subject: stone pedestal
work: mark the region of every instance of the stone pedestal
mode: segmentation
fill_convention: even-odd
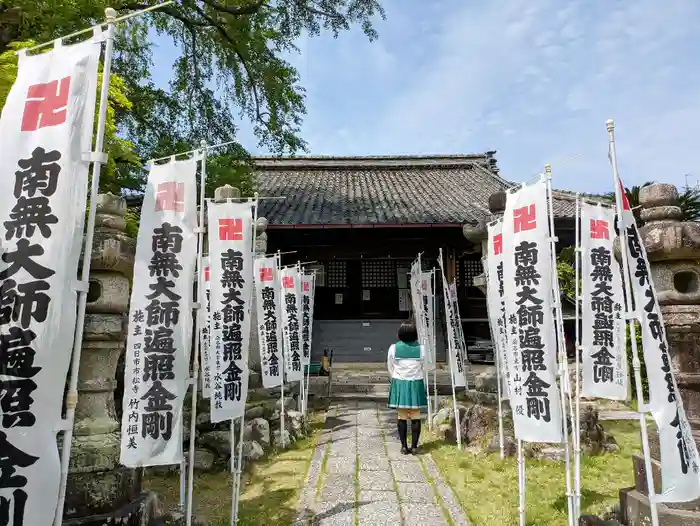
[[[78,395],[63,524],[88,526],[110,524],[136,525],[147,524],[158,508],[157,498],[151,494],[141,494],[139,471],[119,467],[120,443],[120,427],[115,408],[115,395],[118,360],[125,350],[128,305],[130,294],[129,278],[134,270],[135,242],[124,233],[126,204],[122,198],[108,194],[97,196],[97,211],[94,240],[91,249],[91,268],[78,385]]]
[[[662,311],[675,376],[696,444],[700,444],[700,265],[700,224],[693,222],[680,222],[681,212],[678,206],[678,193],[675,186],[668,184],[655,184],[644,188],[640,192],[641,216],[644,226],[640,228],[640,234],[649,257],[652,277]],[[633,462],[635,473],[635,487],[621,491],[621,509],[627,525],[650,524],[646,474],[642,457],[634,457]],[[659,505],[660,522],[665,526],[682,526],[700,525],[700,499],[691,503]],[[658,460],[659,456],[658,437],[652,425],[649,431],[653,474],[657,493],[661,488],[661,479]]]

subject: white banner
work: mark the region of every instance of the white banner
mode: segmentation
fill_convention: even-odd
[[[244,415],[249,383],[249,369],[248,362],[250,333],[251,329],[250,316],[253,286],[253,205],[249,202],[208,202],[209,257],[211,285],[211,337],[212,341],[210,366],[212,371],[211,418],[212,423],[239,418]]]
[[[561,405],[556,379],[557,357],[552,297],[553,272],[549,236],[546,183],[541,181],[508,194],[503,221],[503,253],[507,255],[504,259],[504,291],[508,337],[508,368],[512,374],[512,396],[511,400],[516,438],[530,442],[560,443],[563,439]]]
[[[624,298],[620,266],[613,253],[613,242],[615,238],[614,222],[615,216],[613,209],[581,203],[581,237],[582,322],[581,343],[583,348],[582,359],[582,381],[581,396],[625,400],[628,393],[628,376],[626,350],[626,322],[624,318]]]
[[[430,358],[428,355],[430,344],[428,330],[426,323],[425,313],[423,301],[422,282],[422,275],[420,263],[420,258],[413,262],[410,269],[409,280],[411,301],[414,321],[418,335],[418,340],[426,351],[426,365],[429,365]]]
[[[627,233],[628,260],[630,269],[632,291],[640,319],[644,358],[649,386],[649,408],[659,429],[660,456],[662,479],[662,492],[659,498],[661,502],[687,502],[700,497],[700,461],[674,375],[661,311],[651,274],[646,250],[640,240],[640,236],[623,187],[620,181],[623,209],[623,226]]]
[[[309,367],[311,360],[311,351],[314,307],[315,289],[315,274],[306,274],[301,277],[302,283],[302,342],[303,358],[302,363],[304,367]]]
[[[301,339],[300,329],[301,301],[301,283],[299,271],[295,266],[280,269],[280,281],[282,298],[281,309],[284,349],[284,367],[287,382],[301,381],[303,379]]]
[[[500,221],[487,226],[488,236],[488,251],[486,265],[488,313],[493,336],[494,359],[498,361],[501,376],[502,394],[511,397],[511,374],[508,364],[507,356],[508,352],[506,333],[505,305],[503,275],[504,269],[503,242],[502,229],[504,224]]]
[[[142,206],[139,231],[137,241],[126,352],[120,463],[128,467],[137,467],[176,464],[182,459],[182,409],[189,378],[189,350],[191,346],[193,289],[195,262],[197,253],[196,240],[197,217],[196,158],[151,166]]]
[[[446,321],[447,339],[448,348],[447,349],[448,362],[451,372],[452,380],[455,387],[466,387],[466,371],[461,352],[457,324],[460,323],[459,314],[454,312],[454,301],[451,292],[444,270],[442,257],[439,257],[439,263],[442,279]]]
[[[281,305],[281,297],[279,285],[277,262],[276,257],[263,257],[255,259],[255,267],[254,274],[256,287],[257,327],[261,363],[262,383],[265,388],[273,388],[282,384],[284,371],[283,367],[282,334],[280,319]]]
[[[468,359],[466,342],[463,330],[463,325],[461,320],[456,283],[453,282],[448,284],[451,302],[456,321],[455,327],[458,345],[462,363],[464,364],[465,370],[468,363]],[[466,377],[466,371],[465,373],[465,379]]]
[[[89,166],[80,157],[91,150],[100,43],[92,40],[80,44],[56,48],[45,54],[20,57],[17,78],[8,95],[0,120],[0,213],[3,227],[2,244],[0,326],[0,408],[2,415],[0,433],[1,478],[0,489],[0,523],[15,526],[52,524],[57,503],[60,480],[60,463],[55,434],[60,425],[63,396],[71,357],[76,317],[76,279],[83,235]]]
[[[424,326],[426,331],[427,341],[425,345],[426,353],[426,367],[427,371],[433,371],[436,367],[436,353],[433,344],[435,340],[434,335],[435,328],[434,307],[434,293],[432,280],[433,272],[422,272],[420,275],[420,281],[423,321]]]
[[[211,369],[210,365],[211,333],[210,325],[211,317],[211,297],[210,276],[209,257],[203,257],[202,265],[203,269],[202,278],[200,285],[204,294],[199,296],[204,300],[198,313],[199,319],[198,323],[200,332],[200,339],[201,385],[202,398],[210,398],[211,390]]]

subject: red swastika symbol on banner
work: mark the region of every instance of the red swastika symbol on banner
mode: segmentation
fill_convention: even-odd
[[[515,233],[532,230],[536,228],[536,209],[535,204],[531,204],[531,205],[514,210],[514,231]]]
[[[273,281],[273,275],[272,268],[267,268],[263,267],[261,268],[260,269],[260,281],[263,282],[268,282]]]
[[[184,212],[184,183],[167,182],[158,184],[157,189],[156,196],[155,211],[163,211]]]
[[[493,245],[494,255],[499,255],[501,254],[503,249],[502,234],[499,234],[494,236],[493,241]]]
[[[608,221],[592,219],[591,218],[590,223],[591,239],[609,239]]]
[[[626,191],[621,181],[621,179],[619,182],[620,190],[622,198],[622,206],[623,210],[630,210],[630,206]]]
[[[243,240],[243,221],[239,218],[232,219],[219,219],[219,239],[231,241]]]
[[[283,288],[288,289],[294,288],[294,282],[293,278],[289,276],[285,276],[282,280],[282,284]]]
[[[208,266],[204,268],[204,277],[205,281],[210,281],[210,267]]]
[[[63,124],[66,120],[71,78],[65,77],[59,81],[55,80],[45,84],[32,85],[28,89],[21,125],[21,132],[34,131],[41,128]]]
[[[303,291],[305,292],[309,292],[310,290],[310,284],[308,282],[304,282],[306,283],[303,283]]]

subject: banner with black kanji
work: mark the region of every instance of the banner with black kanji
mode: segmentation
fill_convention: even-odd
[[[582,298],[581,313],[582,377],[581,396],[587,397],[626,400],[628,395],[628,371],[626,351],[626,321],[624,315],[624,295],[620,265],[614,255],[613,244],[615,237],[614,223],[615,215],[614,210],[582,202],[580,215],[581,275]]]
[[[89,165],[82,156],[91,151],[97,87],[97,73],[101,41],[93,39],[73,46],[60,46],[47,53],[30,56],[20,54],[16,79],[9,93],[0,120],[0,202],[2,261],[0,265],[0,406],[2,414],[0,421],[0,523],[17,526],[47,525],[53,523],[61,477],[56,435],[61,426],[63,397],[72,354],[76,317],[78,263],[83,238]]]
[[[502,233],[504,259],[503,280],[506,315],[508,369],[511,373],[511,402],[516,438],[530,442],[561,443],[563,438],[561,404],[557,382],[557,348],[553,307],[553,281],[555,271],[552,267],[546,182],[541,181],[507,194]]]
[[[249,381],[249,367],[248,362],[251,325],[251,307],[253,288],[253,204],[249,202],[209,202],[208,207],[208,230],[211,300],[211,333],[212,343],[210,361],[212,373],[212,389],[210,401],[211,422],[215,423],[242,417],[245,412]]]
[[[257,314],[257,335],[259,344],[263,387],[272,388],[281,385],[284,378],[282,332],[282,327],[280,317],[282,296],[280,292],[277,259],[276,257],[262,257],[255,260],[254,278],[255,282]]]
[[[196,158],[151,166],[141,210],[140,226],[137,240],[126,349],[120,462],[127,467],[139,467],[176,464],[182,460],[182,409],[189,382],[189,355],[192,338],[192,315],[193,289],[197,251],[197,217]]]
[[[302,355],[301,316],[302,305],[301,294],[301,276],[297,267],[288,267],[280,269],[281,307],[282,324],[284,348],[284,361],[286,382],[303,381]]]

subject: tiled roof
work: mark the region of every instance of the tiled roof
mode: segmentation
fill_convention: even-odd
[[[278,196],[286,199],[262,201],[260,212],[273,225],[325,225],[454,224],[475,223],[489,218],[488,199],[491,194],[512,185],[499,176],[492,151],[482,154],[451,156],[358,157],[332,157],[254,158],[260,196]],[[556,191],[554,203],[555,217],[573,217],[575,212],[575,195]]]

